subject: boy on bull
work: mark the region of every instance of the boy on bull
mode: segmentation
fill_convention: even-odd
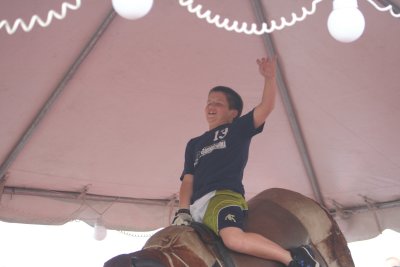
[[[263,93],[260,103],[251,111],[241,117],[243,105],[241,97],[231,88],[220,86],[215,87],[209,92],[205,111],[206,119],[210,129],[200,136],[190,140],[186,147],[184,168],[181,178],[181,184],[179,196],[179,209],[173,221],[173,225],[188,225],[192,220],[205,224],[220,236],[226,247],[234,251],[270,260],[278,261],[290,267],[319,267],[319,263],[314,258],[310,249],[306,246],[302,246],[289,251],[272,241],[256,233],[244,232],[243,228],[245,216],[248,207],[244,197],[244,190],[242,182],[244,170],[247,163],[250,143],[253,136],[263,131],[264,124],[266,119],[274,107],[277,90],[276,79],[276,59],[264,58],[257,60],[259,71],[265,79]]]

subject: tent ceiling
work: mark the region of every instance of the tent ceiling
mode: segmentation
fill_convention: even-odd
[[[183,163],[183,152],[188,139],[206,130],[203,110],[207,92],[213,86],[222,84],[235,88],[243,96],[246,112],[253,107],[261,96],[262,78],[258,73],[255,59],[265,55],[270,47],[264,43],[264,37],[224,31],[196,18],[174,0],[156,1],[150,13],[140,20],[130,21],[114,15],[110,0],[87,1],[77,11],[69,11],[65,20],[56,20],[47,28],[34,28],[31,33],[18,32],[9,36],[4,29],[0,32],[1,77],[0,86],[0,159],[4,191],[1,199],[0,216],[1,220],[34,223],[63,223],[76,217],[92,223],[101,215],[109,228],[145,230],[168,225]],[[400,170],[400,145],[398,138],[400,131],[400,95],[397,72],[400,68],[400,56],[397,52],[400,41],[399,21],[386,12],[379,12],[366,1],[358,1],[366,20],[366,30],[358,41],[348,44],[339,43],[330,37],[325,23],[333,5],[327,0],[320,3],[315,14],[292,27],[272,33],[270,37],[278,55],[282,75],[292,106],[287,104],[282,90],[276,108],[268,120],[264,133],[254,139],[244,181],[247,199],[266,188],[279,187],[291,189],[324,202],[332,211],[340,206],[354,210],[365,210],[367,200],[378,203],[378,222],[371,212],[356,213],[349,218],[337,217],[349,240],[358,240],[377,234],[380,227],[399,230]],[[44,0],[28,1],[0,0],[0,19],[14,20],[20,16],[27,21],[34,12],[45,18],[49,9],[59,9],[62,0]],[[205,1],[195,1],[223,17],[251,23],[259,19],[251,1],[235,0]],[[289,18],[292,12],[300,13],[305,1],[260,1],[267,19]],[[311,186],[307,158],[318,185]],[[293,115],[301,134],[293,132]],[[34,119],[42,107],[46,107],[39,121]],[[299,151],[299,137],[305,148]],[[400,0],[391,1],[400,7]],[[355,227],[360,220],[364,227]],[[29,138],[20,140],[25,132]],[[44,106],[48,99],[52,105]]]

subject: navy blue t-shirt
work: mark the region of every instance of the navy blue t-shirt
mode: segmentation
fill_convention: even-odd
[[[247,163],[251,138],[263,130],[264,124],[257,129],[254,127],[253,110],[229,124],[222,125],[209,131],[198,137],[191,139],[186,146],[184,170],[181,177],[181,181],[185,174],[192,174],[194,178],[193,193],[191,203],[195,201],[211,191],[218,190],[228,189],[244,195],[244,188],[242,182],[244,170]]]

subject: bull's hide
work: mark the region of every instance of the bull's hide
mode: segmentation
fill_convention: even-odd
[[[316,257],[323,267],[354,267],[347,243],[333,218],[316,202],[300,194],[288,190],[275,188],[264,191],[249,201],[249,213],[244,230],[258,233],[274,241],[286,249],[304,244],[308,244],[313,247]],[[188,267],[212,267],[221,266],[228,267],[233,266],[242,267],[283,267],[279,263],[229,251],[227,254],[215,247],[217,241],[206,231],[196,231],[192,227],[182,226],[170,226],[157,233],[149,239],[142,250],[134,253],[118,256],[105,263],[104,267]]]

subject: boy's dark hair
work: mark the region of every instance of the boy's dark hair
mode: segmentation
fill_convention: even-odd
[[[230,88],[225,86],[217,86],[213,88],[212,88],[209,93],[214,92],[221,92],[225,94],[226,95],[230,110],[231,109],[233,109],[238,111],[238,114],[236,118],[240,117],[241,114],[243,109],[243,101],[241,97],[237,92]]]

